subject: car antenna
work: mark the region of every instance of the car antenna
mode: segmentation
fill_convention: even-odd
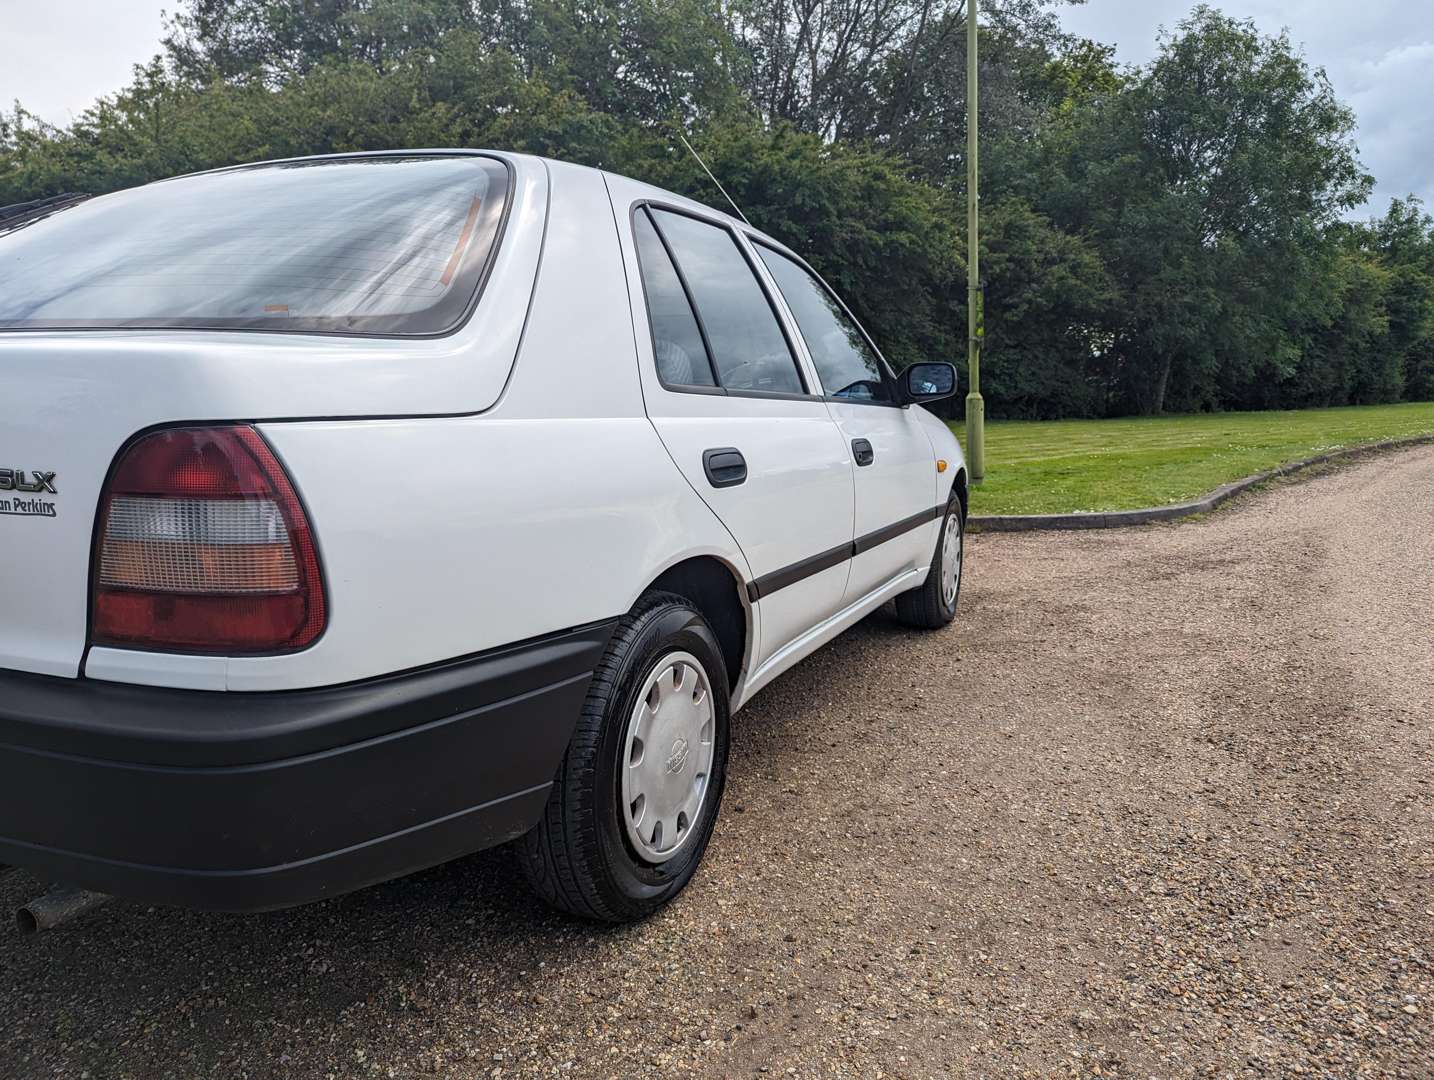
[[[685,147],[692,155],[744,223],[751,227],[750,222],[740,208],[717,179],[698,153],[680,132],[679,138]]]

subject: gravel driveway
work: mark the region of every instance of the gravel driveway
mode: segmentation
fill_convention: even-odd
[[[1434,1076],[1434,448],[1419,448],[1257,494],[1203,522],[1105,533],[974,536],[961,617],[946,631],[923,637],[878,615],[781,679],[736,719],[729,791],[705,868],[678,903],[642,926],[615,930],[577,924],[537,908],[499,851],[305,910],[258,917],[210,916],[113,905],[70,929],[27,941],[0,934],[0,1077],[179,1078],[633,1076]],[[0,882],[0,905],[13,909],[36,885],[17,873]]]

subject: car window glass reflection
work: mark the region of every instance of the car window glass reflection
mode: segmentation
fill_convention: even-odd
[[[507,195],[507,169],[496,160],[471,156],[393,156],[272,164],[183,177],[98,197],[0,236],[0,327],[189,326],[426,334],[448,330],[465,315],[495,241]]]
[[[639,209],[634,216],[634,232],[647,304],[658,373],[665,384],[679,386],[714,386],[715,381],[707,352],[685,291],[665,248],[655,229],[646,209]]]
[[[752,269],[729,230],[680,214],[654,209],[654,217],[672,249],[693,296],[712,354],[721,386],[729,389],[800,394],[804,391],[793,356],[773,310]]]
[[[771,272],[789,306],[811,354],[826,393],[831,396],[855,400],[888,402],[892,399],[879,357],[833,295],[803,267],[787,257],[759,244],[756,249]]]

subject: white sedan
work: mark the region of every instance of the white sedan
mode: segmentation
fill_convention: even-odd
[[[796,253],[738,220],[673,194],[602,171],[502,152],[422,151],[287,160],[187,176],[92,199],[36,205],[0,221],[0,860],[85,889],[194,908],[253,911],[315,901],[510,840],[538,893],[578,915],[614,922],[643,916],[676,894],[694,874],[714,825],[726,773],[729,715],[784,670],[890,599],[906,623],[939,628],[955,615],[968,481],[958,442],[920,403],[955,392],[951,364],[915,364],[897,377],[840,300]]]

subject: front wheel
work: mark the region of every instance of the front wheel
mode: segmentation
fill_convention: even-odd
[[[539,824],[518,843],[519,861],[533,889],[554,907],[577,915],[606,922],[623,922],[646,916],[675,896],[694,875],[713,829],[725,780],[729,732],[728,686],[721,650],[706,620],[686,599],[670,594],[651,594],[623,619],[594,675],[583,711]]]
[[[937,629],[949,623],[955,616],[960,590],[964,549],[964,518],[958,497],[953,491],[948,501],[927,580],[920,586],[896,597],[896,615],[905,624],[922,629]]]

